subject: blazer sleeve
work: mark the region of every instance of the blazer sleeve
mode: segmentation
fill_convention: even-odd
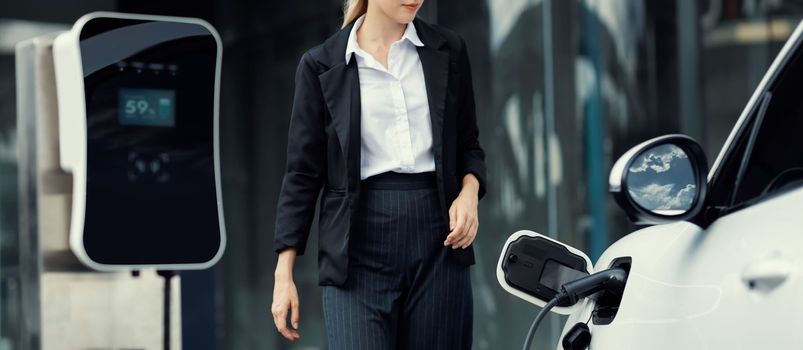
[[[324,104],[321,90],[315,68],[315,63],[307,51],[302,57],[295,72],[295,87],[288,136],[286,166],[278,199],[276,219],[274,248],[277,253],[289,247],[295,247],[299,256],[304,253],[312,221],[314,217],[316,202],[326,176],[326,136],[324,128]]]
[[[479,132],[477,124],[471,67],[464,39],[460,37],[460,46],[458,56],[458,71],[463,80],[460,90],[460,111],[458,115],[458,153],[458,171],[461,171],[461,179],[465,174],[470,173],[474,174],[477,178],[480,184],[478,195],[479,200],[485,195],[487,186],[487,180],[485,158],[485,153],[479,142]]]

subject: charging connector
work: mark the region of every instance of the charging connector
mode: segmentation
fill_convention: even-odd
[[[611,268],[564,284],[561,288],[561,294],[564,294],[565,302],[572,306],[582,299],[598,292],[603,291],[617,295],[623,294],[625,284],[627,279],[627,272],[621,268]]]
[[[528,350],[531,345],[533,337],[538,326],[552,307],[557,305],[566,306],[572,306],[584,298],[599,292],[610,293],[621,296],[623,294],[628,275],[627,271],[621,268],[617,267],[601,271],[562,285],[561,290],[552,300],[544,306],[534,320],[529,330],[523,349]]]

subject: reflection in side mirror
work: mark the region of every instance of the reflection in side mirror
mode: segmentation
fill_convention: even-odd
[[[591,274],[592,264],[587,255],[577,249],[535,232],[526,230],[522,230],[515,233],[508,238],[502,250],[497,267],[497,279],[501,286],[510,293],[538,306],[542,307],[552,299],[558,292],[563,284]],[[569,307],[559,305],[551,310],[560,314],[569,314],[573,311],[575,306]]]
[[[686,153],[679,147],[673,144],[664,144],[642,151],[628,169],[628,193],[639,206],[646,210],[663,215],[677,215],[690,210],[697,192],[694,169]]]
[[[656,224],[689,219],[695,216],[703,207],[707,185],[707,163],[701,147],[690,137],[683,135],[668,135],[649,140],[632,148],[619,158],[612,169],[609,180],[611,192],[620,206],[635,223],[648,224]]]

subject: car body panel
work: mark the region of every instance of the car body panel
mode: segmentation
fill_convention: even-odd
[[[800,275],[803,265],[803,188],[798,188],[721,218],[705,230],[686,221],[645,228],[622,238],[607,249],[596,263],[594,271],[606,269],[615,258],[628,256],[633,259],[630,274],[617,316],[610,325],[589,325],[592,334],[591,349],[730,349],[801,348],[803,344],[803,332],[795,331],[803,328],[803,304],[798,301],[803,289]],[[571,315],[564,328],[564,333],[576,323],[588,320],[594,306],[593,300],[586,299],[577,312]],[[767,285],[762,285],[762,276],[770,279]],[[751,289],[749,277],[755,279]]]

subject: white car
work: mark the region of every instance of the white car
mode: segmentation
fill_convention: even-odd
[[[570,315],[563,331],[558,348],[627,349],[803,349],[803,50],[802,21],[774,61],[752,96],[710,170],[700,146],[692,139],[682,135],[669,135],[647,141],[628,151],[615,163],[610,176],[610,190],[620,205],[634,222],[655,225],[633,232],[611,245],[591,268],[589,258],[580,251],[529,231],[520,231],[511,236],[501,254],[497,271],[499,282],[511,293],[542,306],[560,291],[559,285],[590,273],[620,266],[627,274],[623,289],[613,294],[600,292],[581,299],[574,305],[560,304],[551,311]],[[556,263],[564,268],[572,268],[574,273],[548,271]]]

